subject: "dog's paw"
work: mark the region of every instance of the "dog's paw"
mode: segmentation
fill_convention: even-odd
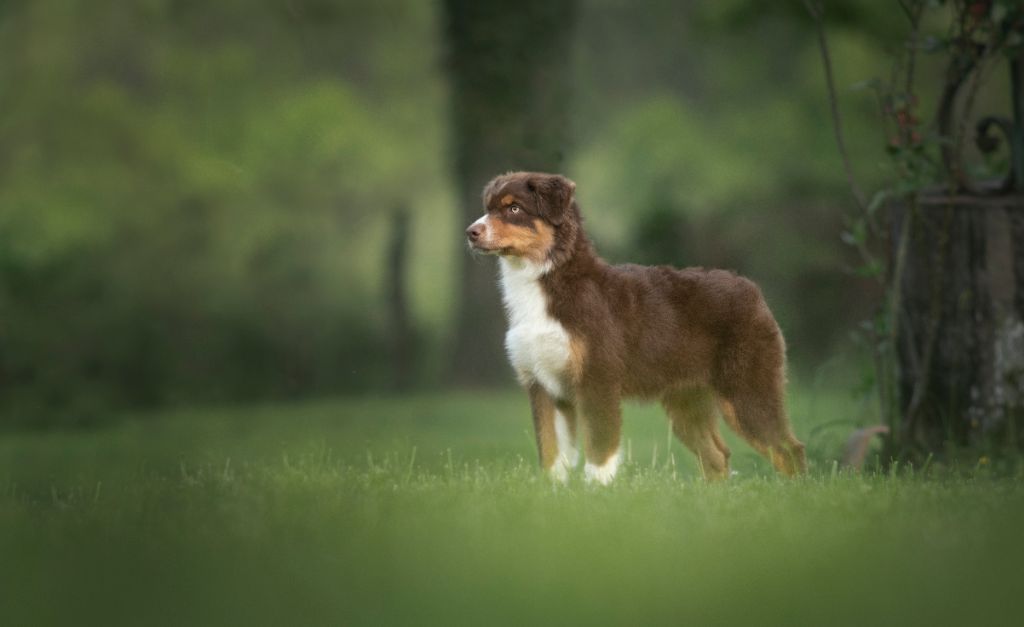
[[[559,452],[558,459],[563,462],[569,470],[576,468],[579,462],[581,456],[579,451],[573,447],[568,447],[565,452]]]
[[[564,456],[559,455],[548,470],[548,474],[551,480],[557,484],[566,485],[569,480],[569,474],[572,467]]]
[[[585,466],[584,471],[584,475],[585,481],[589,484],[609,485],[614,478],[617,472],[620,460],[620,453],[618,451],[599,466],[588,461]]]

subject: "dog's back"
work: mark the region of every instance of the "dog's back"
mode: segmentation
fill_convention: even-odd
[[[617,467],[621,420],[620,399],[631,396],[660,399],[671,419],[675,433],[700,459],[706,477],[727,476],[729,452],[718,433],[715,413],[721,412],[726,422],[787,475],[805,469],[803,446],[791,433],[783,404],[785,376],[785,347],[782,335],[756,284],[729,271],[661,266],[609,265],[597,256],[583,231],[579,209],[573,198],[574,184],[559,175],[516,173],[496,178],[484,192],[488,213],[466,231],[474,248],[501,255],[502,285],[511,326],[505,344],[521,382],[530,392],[542,464],[560,478],[571,464],[558,454],[573,439],[559,438],[555,425],[564,424],[563,432],[574,436],[577,411],[586,429],[587,477],[606,483]]]
[[[549,307],[553,317],[563,322],[571,332],[583,336],[595,375],[620,385],[625,396],[659,397],[664,389],[694,385],[709,385],[726,388],[737,364],[754,360],[764,363],[765,367],[780,368],[785,360],[781,334],[758,288],[751,281],[727,271],[697,268],[677,269],[666,266],[645,267],[631,264],[615,266],[597,264],[590,272],[562,278],[555,272],[544,282],[553,296]],[[559,297],[562,289],[572,294]]]

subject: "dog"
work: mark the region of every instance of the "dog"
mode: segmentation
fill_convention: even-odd
[[[520,384],[528,391],[541,467],[557,482],[565,483],[578,463],[577,430],[582,426],[585,458],[584,477],[587,483],[609,484],[615,476],[621,459],[621,400],[627,397],[661,401],[678,439],[698,457],[703,476],[710,480],[728,478],[730,452],[719,432],[717,414],[781,473],[791,476],[806,471],[804,445],[794,436],[784,408],[785,346],[781,332],[757,285],[727,270],[608,264],[597,255],[585,232],[575,194],[576,183],[561,175],[532,172],[512,172],[495,177],[483,190],[485,214],[465,230],[472,251],[499,256],[501,290],[508,320],[505,348]]]

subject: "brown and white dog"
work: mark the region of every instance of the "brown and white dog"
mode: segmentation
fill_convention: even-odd
[[[576,445],[577,422],[584,429],[585,480],[606,484],[614,478],[620,459],[621,399],[631,397],[661,400],[676,435],[699,459],[705,478],[727,478],[730,453],[718,431],[718,411],[730,426],[784,474],[793,475],[805,470],[804,445],[793,436],[784,408],[785,346],[781,332],[756,284],[725,270],[677,269],[667,266],[609,265],[597,256],[584,232],[579,208],[574,197],[575,183],[560,175],[516,171],[496,177],[484,189],[485,214],[465,231],[472,250],[499,255],[501,288],[508,317],[506,351],[520,381],[529,393],[541,466],[562,483],[579,460]]]

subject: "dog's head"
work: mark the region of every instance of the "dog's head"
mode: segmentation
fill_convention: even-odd
[[[572,219],[571,210],[576,183],[561,175],[526,172],[515,172],[497,176],[484,188],[483,197],[485,215],[469,226],[466,231],[469,244],[473,250],[485,253],[527,258],[537,262],[545,262],[555,245],[558,229],[568,220]]]

